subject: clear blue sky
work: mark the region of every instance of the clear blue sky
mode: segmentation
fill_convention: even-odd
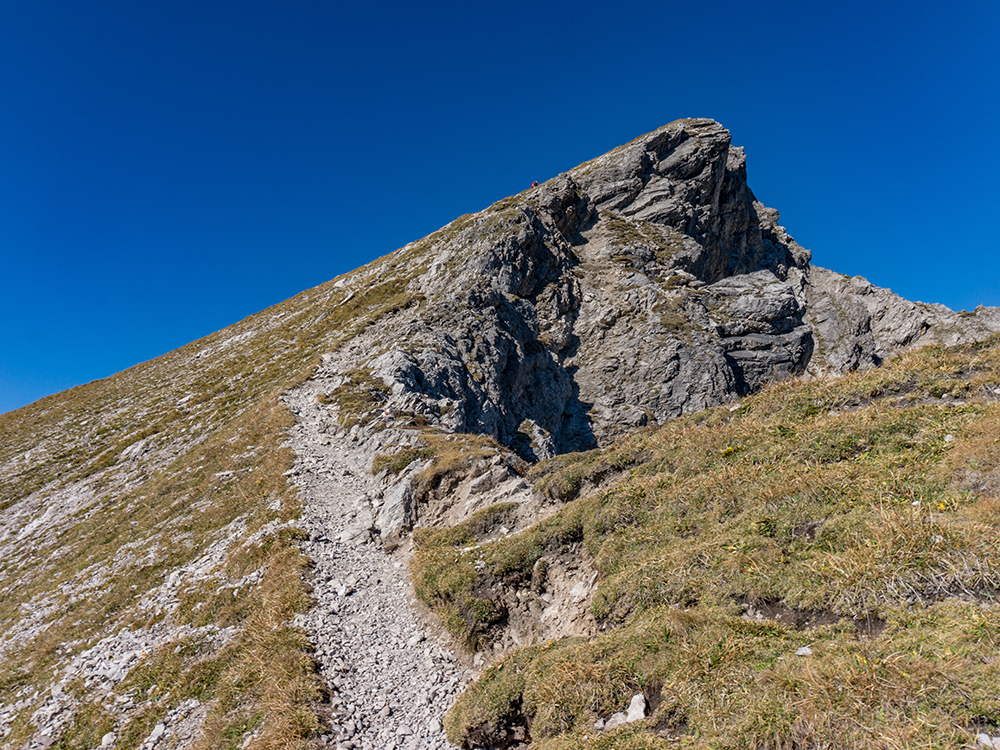
[[[867,278],[911,298],[963,308],[1000,303],[1000,157],[994,141],[1000,122],[1000,2],[977,2],[557,2],[453,3],[293,1],[289,2],[9,0],[0,11],[0,412],[155,357],[417,239],[464,213],[473,212],[681,116],[720,120],[747,151],[750,184],[760,200],[781,210],[783,223],[820,265]]]

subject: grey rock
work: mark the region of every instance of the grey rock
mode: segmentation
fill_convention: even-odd
[[[644,695],[640,694],[636,694],[631,700],[627,713],[626,722],[632,722],[637,721],[645,717],[647,704]]]
[[[646,717],[647,702],[643,694],[637,694],[632,697],[627,712],[618,712],[614,714],[607,720],[600,719],[594,724],[594,728],[600,731],[609,731],[614,728],[623,724],[638,721]]]
[[[627,712],[617,712],[610,717],[604,724],[604,731],[609,731],[627,722]]]
[[[880,364],[892,354],[905,349],[931,344],[952,345],[980,340],[1000,330],[1000,308],[979,307],[973,312],[954,312],[941,305],[907,301],[887,289],[876,287],[860,276],[850,277],[811,265],[808,270],[808,283],[805,287],[808,320],[821,355],[810,363],[810,370],[819,374],[869,368]]]
[[[721,125],[709,120],[682,119],[437,234],[427,247],[428,270],[411,278],[408,288],[424,296],[422,311],[383,319],[359,337],[355,352],[332,355],[325,366],[331,376],[362,365],[387,386],[384,414],[417,413],[451,431],[489,434],[530,461],[606,443],[629,430],[727,402],[775,380],[801,374],[826,375],[876,365],[897,350],[925,343],[971,341],[1000,329],[1000,312],[989,308],[958,315],[941,306],[907,302],[886,290],[809,265],[810,255],[779,224],[778,212],[759,203],[747,185],[746,158]],[[376,523],[384,539],[417,523],[411,478],[425,467],[417,463],[400,482],[388,483]],[[472,492],[495,486],[498,477],[479,477]],[[383,341],[397,342],[385,352],[370,356]]]

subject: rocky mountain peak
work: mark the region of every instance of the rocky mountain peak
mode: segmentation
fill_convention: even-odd
[[[576,520],[552,527],[547,560],[479,554],[491,541],[531,539],[521,532],[643,461],[661,433],[640,433],[606,451],[541,459],[606,446],[640,428],[743,398],[769,383],[796,375],[814,379],[874,366],[905,348],[976,341],[1000,329],[1000,309],[956,313],[942,306],[910,302],[863,280],[818,268],[748,187],[746,157],[718,122],[678,120],[531,189],[457,220],[419,241],[204,339],[112,377],[53,396],[0,419],[0,742],[24,750],[65,747],[291,747],[301,740],[369,747],[445,747],[439,714],[472,675],[430,637],[409,604],[408,555],[423,542],[448,596],[415,592],[442,612],[448,628],[499,655],[520,644],[597,633],[598,621],[587,605],[607,571],[593,566]],[[914,441],[955,441],[952,423],[911,436]],[[896,372],[916,403],[926,400],[921,379]],[[994,375],[979,374],[974,384],[992,399],[999,393]],[[943,397],[973,389],[964,381],[933,386]],[[449,600],[479,575],[483,586],[459,602]],[[764,516],[738,527],[773,531],[775,520]],[[741,409],[716,411],[718,425],[742,418]],[[513,726],[504,746],[526,739],[526,726]],[[506,563],[515,558],[525,565],[512,579]]]
[[[789,267],[805,267],[811,257],[777,225],[778,213],[758,203],[747,185],[746,158],[743,149],[731,145],[730,133],[713,120],[693,119],[673,122],[574,171],[584,189],[593,199],[598,209],[619,214],[630,219],[667,227],[692,239],[696,244],[674,258],[677,266],[708,283],[730,275],[751,272],[766,268],[783,278]]]
[[[810,255],[778,223],[778,212],[758,202],[748,185],[745,153],[732,145],[729,132],[711,119],[681,119],[472,216],[467,216],[337,282],[352,295],[379,282],[405,291],[410,301],[377,320],[327,359],[318,376],[340,393],[351,372],[362,371],[386,389],[376,409],[351,428],[355,438],[368,441],[367,457],[408,444],[388,428],[398,414],[411,414],[438,430],[489,435],[529,461],[599,446],[628,431],[739,398],[776,379],[809,373],[818,376],[871,366],[903,347],[933,342],[950,343],[980,338],[1000,328],[996,309],[960,315],[941,307],[906,302],[890,292],[810,265]],[[416,515],[395,508],[391,527]]]

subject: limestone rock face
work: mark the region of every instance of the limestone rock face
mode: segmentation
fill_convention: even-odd
[[[722,126],[710,120],[679,120],[473,216],[462,217],[436,233],[350,275],[343,283],[354,293],[389,279],[419,301],[374,322],[330,358],[321,375],[331,382],[359,367],[384,384],[388,395],[359,430],[383,451],[393,443],[381,432],[399,414],[414,414],[442,431],[488,434],[528,460],[595,447],[635,428],[734,400],[776,379],[805,374],[823,376],[875,365],[904,347],[976,340],[1000,329],[1000,310],[983,308],[971,313],[955,313],[942,306],[908,302],[859,278],[850,278],[810,265],[810,255],[778,223],[778,212],[758,202],[747,184],[746,156]],[[413,509],[398,509],[395,518],[420,519]]]
[[[712,120],[684,120],[671,124],[613,151],[578,169],[580,182],[601,210],[618,213],[632,220],[668,227],[693,240],[674,258],[676,264],[708,283],[727,276],[769,268],[784,277],[784,269],[809,263],[809,253],[791,240],[777,224],[778,213],[755,201],[746,181],[746,158],[742,149],[730,146],[730,133]]]
[[[811,328],[822,353],[809,367],[817,373],[844,371],[875,366],[894,353],[905,348],[931,344],[952,345],[982,339],[1000,329],[1000,308],[979,307],[973,312],[955,312],[942,305],[907,301],[885,288],[876,287],[860,276],[851,277],[813,266],[809,274],[810,284],[805,288]]]

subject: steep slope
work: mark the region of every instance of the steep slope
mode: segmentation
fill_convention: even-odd
[[[480,648],[515,631],[534,635],[488,670],[448,714],[449,738],[465,747],[517,747],[529,739],[533,748],[852,748],[991,747],[1000,734],[1000,566],[1000,339],[950,350],[931,346],[893,360],[883,368],[839,379],[777,383],[741,401],[635,433],[607,449],[557,457],[533,467],[535,494],[548,497],[558,510],[540,523],[517,524],[507,504],[486,508],[475,518],[450,528],[420,530],[414,568],[416,591],[445,617],[458,637],[468,637],[472,627],[451,613],[480,599],[506,614],[475,635]],[[552,628],[573,609],[585,610],[592,624],[568,638]],[[630,704],[639,706],[633,721],[622,723]],[[501,524],[513,532],[496,537]]]
[[[365,626],[366,608],[399,607],[412,529],[472,522],[497,537],[557,512],[569,495],[533,491],[523,476],[533,461],[604,445],[635,430],[731,401],[794,374],[822,375],[869,367],[908,347],[979,340],[1000,327],[997,309],[962,313],[906,301],[866,283],[818,269],[747,187],[744,156],[721,126],[709,120],[679,120],[525,193],[508,198],[353,272],[163,357],[0,417],[0,735],[5,747],[291,747],[326,738],[376,747],[411,715],[403,704],[355,699],[382,673],[387,694],[408,695],[406,681],[423,680],[440,713],[465,678],[444,648],[423,645],[418,674],[379,672],[367,661],[417,648],[394,632],[372,655],[344,649],[349,630]],[[553,561],[549,595],[571,596],[574,605],[550,611],[543,626],[499,597],[469,590],[440,606],[445,622],[473,648],[502,651],[535,638],[596,633],[603,622],[586,607],[601,571],[570,553]],[[337,605],[325,559],[341,565],[357,556],[393,556],[367,566],[357,598]],[[399,744],[439,742],[434,716],[413,710],[423,729],[398,735]],[[586,481],[596,484],[632,466],[634,457],[613,462]],[[530,614],[539,603],[525,596],[522,609]]]
[[[331,405],[354,426],[348,437],[367,463],[395,445],[412,451],[413,437],[396,440],[390,428],[401,415],[411,415],[448,432],[488,434],[529,461],[603,445],[633,429],[704,409],[752,392],[769,382],[798,374],[827,375],[872,366],[905,347],[979,340],[1000,328],[1000,309],[982,308],[973,313],[955,313],[939,305],[911,303],[865,282],[810,266],[809,255],[777,223],[777,212],[757,202],[746,184],[745,158],[722,127],[711,120],[680,120],[476,215],[461,218],[433,235],[390,256],[411,275],[406,287],[422,304],[371,327],[327,359],[319,375],[331,384]],[[389,535],[418,522],[418,509],[405,490],[378,511],[375,525]],[[345,288],[361,290],[382,272],[377,265],[345,282]],[[384,391],[363,385],[366,377]]]

